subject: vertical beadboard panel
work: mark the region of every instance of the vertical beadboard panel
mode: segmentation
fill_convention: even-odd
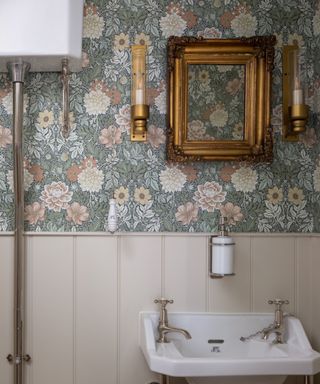
[[[0,313],[0,383],[13,383],[13,367],[7,362],[6,357],[9,353],[13,354],[13,341],[14,329],[13,325],[14,303],[14,260],[13,248],[14,238],[9,236],[0,236]]]
[[[312,239],[313,238],[299,238],[296,240],[297,260],[297,310],[296,314],[301,321],[310,339],[312,334],[313,312],[313,299],[312,295],[313,287],[313,281],[312,277],[313,273],[313,253],[316,248],[312,248],[316,245]]]
[[[250,312],[250,285],[251,281],[250,272],[250,237],[238,237],[234,237],[236,243],[235,248],[235,271],[236,275],[222,278],[223,279],[210,279],[210,305],[209,310],[216,312]]]
[[[74,283],[73,268],[73,242],[72,237],[34,236],[32,240],[32,254],[27,256],[33,271],[28,268],[29,273],[26,277],[29,282],[32,275],[32,297],[28,297],[28,303],[32,302],[32,312],[28,312],[27,324],[32,336],[32,350],[30,350],[33,360],[30,366],[32,380],[31,384],[73,384],[73,364],[74,348],[73,333],[74,325],[73,306],[74,302],[73,287]]]
[[[76,374],[76,384],[86,384],[90,383],[99,384],[116,384],[117,380],[117,260],[117,239],[113,237],[79,237],[76,244],[76,299]]]
[[[161,294],[161,236],[123,236],[120,243],[121,249],[120,278],[120,335],[119,356],[120,384],[143,384],[149,381],[153,381],[158,377],[149,370],[139,347],[138,336],[138,315],[140,310],[153,310],[158,309],[152,301]]]
[[[295,241],[293,237],[252,237],[252,275],[253,283],[252,288],[253,306],[253,311],[258,312],[271,312],[275,309],[267,303],[268,299],[279,298],[288,299],[291,303],[284,309],[288,311],[294,311],[295,307],[295,248],[294,243]]]
[[[206,255],[207,241],[207,237],[192,237],[187,235],[185,236],[166,236],[164,253],[165,257],[164,266],[164,286],[165,298],[174,299],[174,304],[167,309],[174,311],[206,311],[206,290],[207,268]]]

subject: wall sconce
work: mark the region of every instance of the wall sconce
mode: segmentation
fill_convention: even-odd
[[[209,245],[210,249],[209,264],[209,276],[212,278],[221,278],[227,276],[235,275],[234,270],[234,249],[235,243],[233,238],[229,237],[227,231],[225,227],[225,218],[221,216],[219,223],[219,235],[215,235],[210,237]]]
[[[131,141],[146,141],[147,135],[147,120],[149,116],[149,107],[146,103],[146,45],[134,45],[131,47],[132,57],[132,75],[131,98]]]
[[[298,135],[305,131],[308,117],[308,107],[305,103],[303,88],[301,78],[299,56],[299,48],[296,40],[293,45],[284,46],[283,49],[283,140],[288,141],[298,141],[299,139]]]

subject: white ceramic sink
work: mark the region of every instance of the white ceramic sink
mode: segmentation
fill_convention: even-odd
[[[156,343],[157,327],[159,319],[159,314],[155,312],[140,312],[140,346],[151,371],[174,377],[186,377],[190,383],[228,383],[228,376],[233,384],[237,376],[237,382],[251,383],[280,383],[284,381],[287,375],[314,375],[320,371],[320,354],[312,349],[300,321],[294,317],[285,317],[285,325],[284,344],[272,344],[275,335],[271,334],[268,340],[262,340],[260,335],[244,342],[239,340],[241,336],[247,336],[260,330],[272,323],[274,319],[274,314],[224,314],[202,313],[168,313],[170,326],[186,329],[191,334],[192,339],[188,340],[178,333],[167,333],[168,343]]]

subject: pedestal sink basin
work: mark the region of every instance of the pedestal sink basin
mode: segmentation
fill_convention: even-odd
[[[274,314],[249,313],[241,314],[185,313],[168,313],[170,326],[187,329],[193,338],[188,340],[178,333],[167,333],[168,343],[156,343],[157,327],[159,319],[159,314],[155,312],[140,312],[140,345],[150,370],[172,377],[185,377],[192,384],[219,383],[253,383],[257,384],[268,383],[283,383],[287,375],[314,375],[320,371],[320,354],[312,349],[301,323],[297,318],[291,316],[285,317],[284,344],[273,344],[274,337],[272,333],[268,340],[263,340],[259,334],[246,341],[241,341],[240,337],[250,335],[270,325],[274,319]]]

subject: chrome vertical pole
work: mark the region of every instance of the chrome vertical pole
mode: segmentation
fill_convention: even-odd
[[[30,64],[21,61],[8,63],[7,65],[13,84],[13,144],[14,184],[15,206],[15,224],[14,255],[14,353],[11,360],[14,365],[14,384],[23,384],[23,361],[31,358],[24,354],[24,291],[25,269],[25,251],[24,228],[24,177],[22,136],[23,116],[23,90],[25,77],[30,68]],[[10,361],[10,354],[7,359]]]

